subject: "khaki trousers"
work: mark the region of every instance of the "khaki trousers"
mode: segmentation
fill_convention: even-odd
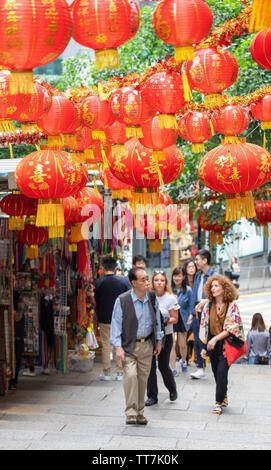
[[[110,344],[110,330],[111,326],[112,325],[108,324],[99,323],[100,332],[100,336],[102,345],[102,358],[103,370],[104,374],[110,374],[111,364],[111,357],[110,359],[112,346]],[[123,373],[122,361],[118,360],[116,362],[116,367],[117,373]]]
[[[126,416],[132,416],[143,415],[144,411],[146,387],[151,367],[153,354],[153,345],[151,339],[150,339],[143,343],[136,342],[133,352],[129,355],[127,355],[123,364],[123,382],[126,404],[126,408],[125,410]]]

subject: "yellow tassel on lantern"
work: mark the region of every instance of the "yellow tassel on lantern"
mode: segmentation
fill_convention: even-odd
[[[253,198],[251,191],[241,192],[243,193],[229,194],[226,195],[226,216],[225,221],[232,221],[240,219],[243,217],[246,218],[252,218],[256,217],[255,208]]]
[[[10,73],[9,86],[9,90],[11,95],[24,94],[22,95],[33,94],[35,93],[35,91],[33,79],[33,71],[31,70],[12,70]]]
[[[264,224],[264,236],[265,238],[269,238],[269,231],[268,224]]]
[[[175,48],[174,57],[177,62],[182,62],[186,60],[192,60],[195,58],[195,54],[194,49],[192,46],[175,46]]]
[[[218,244],[221,245],[223,244],[223,237],[222,233],[218,233],[212,232],[210,234],[210,243],[213,247],[214,246]]]
[[[11,133],[15,132],[16,129],[12,121],[13,120],[5,119],[0,119],[0,132],[6,132]]]
[[[114,157],[121,156],[125,157],[127,156],[127,152],[125,148],[124,144],[113,144],[111,148],[113,158]]]
[[[182,77],[184,92],[184,98],[186,102],[188,102],[190,101],[192,97],[192,93],[190,87],[187,75],[184,69],[182,73]]]
[[[237,137],[239,136],[225,136],[222,140],[222,144],[224,145],[239,144],[243,143],[243,138]]]
[[[117,190],[112,190],[112,199],[124,199],[122,198],[130,199],[131,197],[131,191],[127,189],[119,189]]]
[[[271,121],[261,121],[261,129],[265,130],[267,129],[271,129]]]
[[[92,160],[95,161],[95,154],[93,148],[87,148],[89,149],[85,149],[84,152],[85,161],[88,163],[89,163],[88,160]]]
[[[106,142],[106,135],[103,129],[93,129],[92,132],[92,139],[95,140],[99,140],[103,142]]]
[[[98,70],[99,70],[107,68],[116,68],[116,69],[120,67],[119,57],[118,50],[115,48],[109,48],[111,49],[107,49],[95,50],[95,65]]]
[[[9,218],[9,230],[23,230],[24,228],[24,217],[21,217],[13,216]]]
[[[266,134],[264,131],[263,144],[263,148],[266,149]]]
[[[48,145],[48,148],[56,146],[60,146],[62,147],[64,145],[63,138],[61,135],[55,135],[57,136],[52,135],[48,135],[47,141]]]
[[[250,16],[249,32],[257,32],[263,29],[271,26],[271,15],[270,0],[253,0],[251,18]]]
[[[23,134],[28,133],[33,133],[38,131],[39,132],[40,130],[36,123],[34,122],[24,122],[22,123],[21,124],[21,129]]]
[[[159,126],[162,130],[163,128],[170,129],[178,129],[178,125],[177,120],[175,114],[159,114],[158,117],[159,122]]]
[[[158,189],[157,187],[141,188],[136,187],[133,191],[133,197],[132,199],[131,206],[133,214],[136,214],[137,206],[137,205],[150,206],[151,209],[160,204],[160,199]]]
[[[62,200],[49,200],[51,199],[45,200],[39,199],[38,204],[37,214],[36,225],[39,226],[55,227],[60,226],[64,227],[65,223],[64,216],[64,208]]]
[[[138,139],[143,137],[143,132],[141,126],[126,126],[126,137],[129,138],[138,138]]]
[[[209,94],[206,94],[205,97],[205,107],[207,108],[211,108],[224,105],[223,104],[223,98],[221,93],[213,93]]]
[[[192,143],[192,152],[195,153],[200,153],[205,151],[205,147],[204,143]]]
[[[158,163],[161,161],[166,161],[166,159],[165,155],[164,150],[153,150],[152,157],[153,155],[153,160]]]
[[[82,231],[82,225],[83,224],[79,223],[71,226],[71,242],[73,243],[77,243],[85,239],[83,234]]]
[[[48,235],[49,238],[63,238],[64,236],[64,226],[49,226]]]
[[[77,250],[77,244],[69,244],[69,251],[72,252],[76,252]]]
[[[26,246],[26,258],[31,259],[38,258],[38,246],[36,245],[32,245],[30,246]]]
[[[156,240],[150,240],[150,252],[162,252],[162,240],[158,240],[160,239]]]
[[[10,158],[13,159],[14,157],[12,145],[13,144],[9,143],[10,154]]]
[[[66,146],[75,148],[77,145],[77,140],[75,135],[73,134],[64,134],[60,137],[62,137],[63,145]]]

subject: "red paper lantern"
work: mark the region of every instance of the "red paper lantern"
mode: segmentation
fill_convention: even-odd
[[[271,156],[268,151],[259,146],[249,143],[241,143],[243,144],[220,145],[206,154],[202,159],[199,166],[199,176],[202,182],[208,187],[214,191],[226,193],[227,197],[227,205],[226,220],[235,220],[242,217],[250,218],[255,217],[255,210],[251,190],[261,186],[271,177]]]
[[[251,105],[251,110],[254,118],[255,118],[261,121],[261,128],[264,129],[271,129],[271,94],[267,94],[261,99],[258,102]]]
[[[156,7],[153,14],[153,26],[156,34],[162,41],[175,46],[175,61],[181,61],[194,58],[194,52],[193,45],[198,43],[208,34],[212,24],[213,18],[212,12],[204,0],[196,0],[191,2],[191,0],[162,0]]]
[[[117,48],[130,39],[134,33],[138,23],[138,19],[134,19],[135,6],[127,0],[77,0],[72,3],[73,19],[73,38],[80,44],[95,50],[95,62],[98,69],[107,67],[112,68],[119,68],[119,60]],[[139,14],[138,9],[136,14]]]
[[[99,170],[99,175],[100,179],[107,189],[108,188],[112,189],[112,199],[120,199],[127,198],[125,199],[131,200],[132,195],[131,193],[132,187],[116,178],[109,169],[104,169],[104,165],[100,165]]]
[[[223,141],[224,144],[238,143],[240,140],[237,135],[245,130],[248,126],[250,121],[250,117],[248,111],[243,107],[239,105],[230,105],[223,107],[219,108],[215,115],[215,130],[220,133],[227,137]]]
[[[119,121],[113,121],[115,122],[105,129],[107,140],[111,142],[111,148],[112,154],[113,156],[120,155],[126,155],[126,151],[124,145],[128,138],[126,135],[126,124]]]
[[[69,196],[69,197],[63,199],[64,212],[65,226],[65,227],[69,227],[71,223],[75,220],[75,217],[79,209],[78,203],[77,201],[73,196]]]
[[[145,121],[154,115],[154,111],[144,98],[141,92],[130,86],[127,86],[116,90],[112,95],[110,102],[112,111],[116,119],[127,125],[126,126],[126,138],[135,137],[143,137],[141,126],[141,123]]]
[[[48,233],[46,229],[42,227],[38,227],[32,224],[26,224],[24,230],[17,231],[16,236],[17,240],[23,244],[27,245],[26,250],[26,258],[38,258],[38,245],[44,243],[48,238]]]
[[[178,122],[179,129],[179,133],[182,138],[192,142],[192,152],[196,153],[203,152],[205,149],[204,142],[214,136],[214,127],[215,123],[214,118],[207,112],[189,111],[181,117]]]
[[[75,237],[75,232],[82,229],[81,224],[86,221],[88,221],[88,226],[98,222],[101,218],[103,210],[103,199],[100,193],[96,190],[89,187],[85,187],[79,191],[75,194],[75,198],[78,204],[78,210],[73,220],[76,225],[72,225],[72,233]]]
[[[0,132],[14,132],[15,128],[12,122],[12,118],[14,113],[17,109],[17,102],[18,100],[16,96],[10,94],[9,88],[10,78],[10,72],[5,70],[0,70],[1,93],[0,100]]]
[[[77,144],[73,134],[77,131],[80,126],[78,109],[76,107],[65,95],[54,95],[52,98],[52,102],[48,112],[41,117],[37,122],[38,126],[44,133],[48,135],[48,145],[62,145]]]
[[[130,28],[129,26],[130,35],[129,40],[133,38],[137,33],[140,25],[140,10],[138,5],[137,5],[136,1],[130,0],[129,1],[131,10],[130,13]]]
[[[142,145],[148,148],[153,149],[153,157],[155,161],[163,160],[165,158],[163,149],[174,145],[178,137],[178,133],[176,129],[172,129],[160,128],[159,124],[159,120],[158,116],[142,123],[142,127],[143,137],[139,140]]]
[[[69,197],[85,186],[88,179],[88,175],[83,163],[81,162],[71,154],[58,149],[57,150],[40,148],[42,149],[23,158],[18,165],[15,172],[15,177],[17,185],[22,192],[29,197],[39,199],[36,224],[37,226],[64,227],[64,212],[62,200],[65,197]],[[51,229],[50,236],[53,236],[55,230]],[[61,228],[59,233],[63,233]]]
[[[209,214],[205,211],[204,211],[200,213],[198,221],[199,224],[202,229],[211,232],[210,235],[210,241],[211,245],[219,244],[223,244],[223,233],[229,230],[230,226],[230,224],[225,221],[225,214],[224,217],[220,220],[214,220],[216,221],[211,220],[210,214]]]
[[[7,1],[1,1],[0,16],[0,64],[11,70],[10,92],[15,95],[19,92],[26,94],[34,92],[33,85],[33,74],[32,69],[54,61],[64,51],[70,39],[72,24],[69,6],[65,0],[51,0],[46,2],[38,0],[25,0],[22,2],[13,0]]]
[[[184,96],[184,90],[182,76],[176,72],[164,72],[166,71],[153,74],[146,82],[143,90],[143,94],[147,101],[155,111],[159,112],[159,126],[162,128],[169,128],[178,129],[175,113],[179,111],[183,106],[185,101]]]
[[[104,130],[104,128],[112,124],[114,118],[109,101],[101,100],[96,94],[89,97],[85,98],[79,106],[79,110],[81,122],[86,126],[92,128],[92,139],[99,139],[102,141],[106,141],[106,136]]]
[[[222,106],[222,97],[221,92],[227,89],[236,81],[238,74],[238,64],[234,56],[229,52],[220,48],[202,48],[195,51],[195,60],[187,62],[187,75],[192,89],[205,94],[205,103],[207,107]]]
[[[27,104],[23,107],[19,107],[15,113],[13,114],[12,118],[22,123],[21,127],[23,132],[26,132],[38,130],[38,128],[36,123],[42,116],[48,112],[52,102],[52,96],[48,89],[42,85],[38,82],[34,82],[34,93],[30,95],[21,95],[28,98]]]
[[[267,237],[269,236],[268,223],[270,223],[271,221],[271,201],[262,201],[257,200],[255,203],[256,218],[255,223],[259,226],[263,226],[264,228],[264,236]]]
[[[251,55],[254,61],[261,67],[266,69],[271,70],[271,27],[261,31],[255,35],[251,43],[250,49],[251,51]]]
[[[24,216],[28,216],[35,215],[37,210],[37,204],[35,200],[24,195],[18,192],[13,193],[8,195],[1,199],[0,204],[0,208],[2,211],[10,216],[9,221],[9,230],[22,230],[24,227]]]
[[[156,205],[160,202],[157,189],[161,184],[161,177],[165,185],[178,178],[182,172],[184,167],[184,158],[182,152],[174,145],[165,149],[165,160],[161,161],[159,167],[152,157],[152,150],[145,147],[135,138],[129,140],[125,145],[127,156],[113,157],[111,153],[107,154],[112,174],[125,183],[133,186],[133,199],[132,204],[135,211],[136,205],[148,203]]]

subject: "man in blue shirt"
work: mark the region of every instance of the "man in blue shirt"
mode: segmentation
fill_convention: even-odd
[[[148,293],[150,284],[147,272],[142,268],[132,268],[129,272],[129,279],[133,288],[128,292],[119,296],[115,303],[112,316],[111,329],[111,343],[116,349],[116,358],[123,362],[123,382],[126,404],[126,424],[138,424],[147,425],[147,420],[144,416],[145,394],[152,361],[153,354],[157,356],[160,352],[163,333],[161,329],[160,313],[157,300],[154,310]]]
[[[198,368],[196,372],[190,374],[191,378],[196,379],[205,379],[206,375],[204,371],[205,363],[202,358],[200,353],[201,351],[199,336],[199,332],[201,317],[201,313],[207,301],[203,288],[208,279],[211,275],[215,274],[214,270],[210,267],[211,257],[210,251],[203,249],[197,251],[195,258],[195,262],[198,269],[194,279],[193,288],[193,309],[190,315],[187,323],[190,324],[192,323],[192,327],[194,336],[194,342],[197,362]]]

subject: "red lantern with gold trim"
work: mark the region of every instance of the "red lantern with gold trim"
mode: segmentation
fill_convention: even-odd
[[[48,89],[39,83],[40,82],[34,81],[34,93],[30,95],[28,101],[24,107],[20,107],[13,115],[12,118],[22,123],[21,127],[23,132],[29,132],[39,130],[36,123],[42,116],[48,112],[52,102],[52,96]]]
[[[52,102],[48,112],[41,117],[37,122],[38,126],[44,133],[48,135],[48,145],[63,145],[76,144],[76,141],[74,137],[75,132],[79,129],[80,126],[78,109],[67,97],[61,94],[52,96]]]
[[[97,94],[91,96],[86,98],[80,103],[79,108],[80,118],[82,123],[86,126],[92,129],[92,138],[102,140],[100,141],[105,141],[106,139],[104,128],[112,124],[114,120],[114,115],[113,115],[109,101],[101,100]]]
[[[79,208],[77,200],[73,196],[69,196],[69,197],[63,199],[64,213],[65,227],[69,227],[73,222],[75,219],[75,217],[78,212]]]
[[[133,186],[133,199],[132,204],[134,212],[137,204],[151,204],[156,205],[160,203],[158,188],[161,184],[161,176],[164,184],[168,184],[178,178],[182,172],[184,167],[184,158],[182,152],[174,145],[165,149],[165,160],[161,161],[159,165],[153,160],[152,154],[152,150],[143,146],[137,139],[133,138],[128,141],[125,145],[127,153],[126,157],[122,156],[113,158],[111,153],[107,154],[112,174],[125,183]]]
[[[212,137],[215,133],[214,129],[215,121],[213,117],[207,112],[189,111],[178,119],[179,132],[180,136],[184,139],[192,142],[192,152],[195,153],[204,152],[205,149],[204,142]]]
[[[126,199],[131,200],[132,194],[132,186],[128,185],[129,184],[124,183],[115,177],[109,169],[104,169],[104,165],[102,164],[99,168],[99,175],[100,179],[107,189],[108,188],[112,189],[112,199],[121,199],[125,198]]]
[[[210,243],[211,245],[215,245],[217,244],[222,245],[223,243],[223,233],[229,230],[230,228],[230,224],[225,221],[225,214],[224,217],[220,220],[212,220],[210,216],[206,211],[204,211],[200,213],[198,221],[199,224],[202,229],[210,232]]]
[[[129,0],[131,10],[130,13],[130,25],[129,29],[130,33],[129,40],[133,38],[137,33],[140,25],[140,10],[136,2],[137,1]]]
[[[126,152],[124,144],[127,142],[128,138],[126,135],[126,124],[119,121],[115,121],[115,122],[105,129],[106,136],[109,142],[110,141],[111,142],[111,146],[112,156],[121,155],[126,155]]]
[[[222,92],[231,86],[236,81],[238,74],[238,64],[234,56],[229,52],[220,48],[203,48],[196,50],[194,61],[188,61],[186,71],[192,89],[205,94],[205,105],[209,108],[222,105]]]
[[[225,136],[223,140],[223,144],[239,143],[240,139],[236,136],[245,130],[248,126],[250,121],[250,117],[248,111],[243,107],[239,105],[229,105],[224,107],[219,108],[215,113],[215,130]]]
[[[139,90],[137,90],[130,86],[117,89],[114,93],[113,91],[110,102],[112,111],[116,119],[127,125],[126,126],[126,138],[135,137],[143,137],[141,123],[152,117],[155,113],[151,106],[147,103],[142,94]]]
[[[46,229],[42,227],[38,227],[33,224],[26,224],[24,230],[17,231],[16,236],[18,241],[26,245],[27,245],[26,250],[26,258],[38,258],[38,246],[45,242],[48,238],[48,233]]]
[[[35,215],[37,210],[37,201],[24,195],[17,191],[7,195],[1,199],[0,204],[0,208],[2,211],[10,216],[9,221],[9,230],[22,230],[24,227],[24,216],[28,216]]]
[[[172,129],[160,128],[159,123],[159,118],[160,117],[156,116],[149,120],[142,123],[141,128],[142,126],[143,137],[139,140],[142,145],[148,148],[153,149],[153,156],[154,160],[158,162],[164,159],[164,153],[163,149],[174,145],[178,137],[178,133],[176,129]]]
[[[255,103],[251,105],[251,110],[254,118],[255,118],[261,121],[261,128],[265,130],[266,129],[271,129],[271,94],[267,94],[261,99]]]
[[[202,159],[199,165],[199,176],[201,180],[206,186],[214,191],[225,193],[227,198],[226,221],[235,220],[242,217],[252,218],[255,217],[255,210],[251,190],[258,188],[268,181],[271,176],[271,156],[268,151],[257,145],[249,143],[221,145],[206,154]]]
[[[153,14],[153,23],[154,31],[161,40],[171,45],[175,46],[175,60],[180,62],[185,60],[194,58],[194,52],[193,45],[198,43],[208,34],[212,24],[213,18],[212,12],[204,0],[196,0],[192,2],[189,0],[162,0],[156,7]]]
[[[73,21],[73,38],[80,44],[95,50],[95,62],[97,69],[106,68],[119,68],[119,60],[117,48],[130,39],[134,33],[138,20],[133,21],[133,15],[136,8],[127,0],[114,0],[114,3],[110,0],[77,0],[72,3]]]
[[[263,226],[264,228],[264,236],[267,237],[269,236],[268,223],[271,223],[271,201],[262,201],[256,200],[255,203],[256,218],[255,223],[259,226]]]
[[[44,65],[53,61],[60,56],[66,47],[71,37],[72,23],[70,9],[65,0],[50,0],[50,2],[46,2],[38,0],[25,0],[22,2],[14,0],[5,1],[1,1],[0,16],[0,64],[11,70],[10,93],[15,94],[20,92],[26,94],[34,92],[33,85],[33,73],[31,69]]]
[[[155,111],[159,112],[159,125],[161,128],[178,129],[175,113],[183,107],[185,101],[182,75],[176,72],[170,72],[164,71],[153,74],[146,82],[142,91],[143,95],[148,103],[150,104]]]
[[[39,199],[36,224],[38,226],[47,226],[51,228],[49,236],[63,236],[64,220],[64,211],[62,198],[71,196],[83,187],[86,183],[88,179],[88,175],[83,163],[71,154],[63,151],[60,148],[52,149],[41,147],[41,150],[32,153],[23,158],[18,165],[15,172],[15,177],[17,185],[24,195]],[[61,228],[55,230],[51,227]]]
[[[15,132],[15,127],[12,122],[13,114],[16,112],[17,108],[18,99],[15,95],[11,95],[9,90],[10,76],[10,72],[6,70],[0,70],[1,95],[0,96],[0,132]]]
[[[266,28],[255,35],[251,43],[250,49],[251,51],[251,55],[254,61],[261,67],[266,69],[271,70],[271,28]]]

